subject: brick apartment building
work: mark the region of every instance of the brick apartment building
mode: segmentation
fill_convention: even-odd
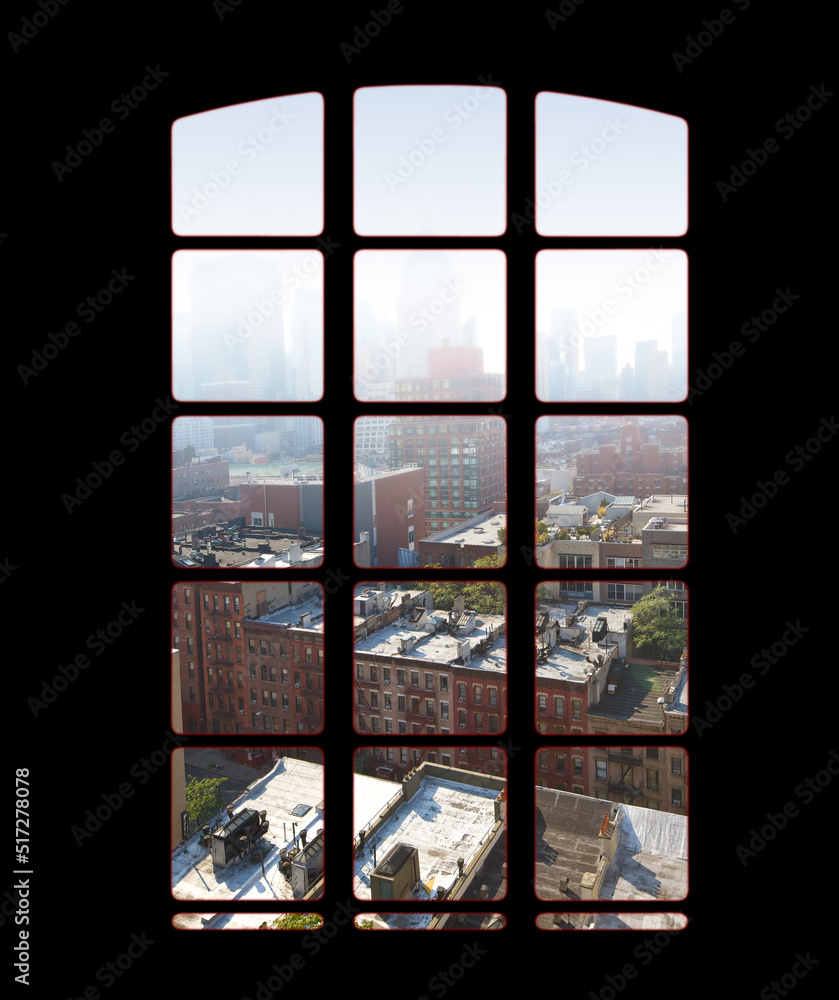
[[[427,591],[395,592],[367,591],[357,598],[354,650],[355,730],[360,733],[447,738],[472,734],[493,735],[505,731],[507,723],[506,620],[500,615],[480,615],[463,607],[463,596],[457,599],[451,612],[433,610]],[[465,756],[466,764],[485,759],[475,748]],[[409,748],[411,760],[416,756],[414,750],[428,751],[428,747]]]
[[[356,562],[361,565],[394,567],[400,565],[399,550],[415,551],[418,541],[425,537],[426,514],[424,484],[424,470],[416,466],[388,471],[357,474],[354,486],[354,542],[366,540],[368,548],[356,550],[356,560],[367,558],[368,562]]]
[[[296,480],[282,481],[268,478],[239,485],[239,509],[236,516],[244,516],[247,526],[272,527],[297,532],[301,527],[316,535],[323,533],[324,521],[324,485],[322,480],[308,481]]]
[[[221,491],[229,486],[229,463],[225,460],[217,460],[200,462],[196,460],[189,464],[173,467],[171,473],[172,498],[181,499],[192,497],[201,497]]]
[[[497,502],[506,500],[506,422],[501,417],[427,417],[407,416],[396,418],[390,428],[391,467],[395,468],[415,464],[425,469],[426,522],[424,536],[452,527],[489,509]]]
[[[578,452],[575,457],[577,473],[573,480],[572,491],[579,496],[601,490],[618,495],[650,496],[661,493],[685,494],[687,490],[687,428],[680,437],[674,432],[669,433],[666,439],[668,443],[648,441],[648,429],[639,425],[638,421],[629,421],[620,428],[620,445],[609,443],[599,445],[596,451]]]
[[[256,583],[220,581],[216,582],[178,583],[172,590],[172,647],[178,650],[183,733],[244,733],[248,731],[250,696],[249,692],[250,670],[245,630],[246,620],[263,617],[322,593],[319,585],[309,581]]]
[[[663,746],[601,747],[543,747],[536,754],[536,782],[538,786],[574,792],[614,802],[621,802],[656,810],[686,815],[688,804],[688,755],[682,746]]]

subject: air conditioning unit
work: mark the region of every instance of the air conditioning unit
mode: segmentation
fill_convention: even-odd
[[[294,687],[300,689],[300,685],[299,683],[295,683]]]
[[[450,716],[446,713],[443,713],[441,717],[442,719],[447,720],[449,717]]]
[[[467,728],[465,723],[461,723],[459,726],[459,727],[461,730],[465,730]]]

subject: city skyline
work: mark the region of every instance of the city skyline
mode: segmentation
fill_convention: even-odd
[[[176,252],[172,259],[173,347],[173,395],[178,399],[204,401],[315,401],[323,395],[323,255],[318,251],[183,251]]]
[[[539,252],[536,259],[536,395],[544,401],[587,400],[642,401],[680,401],[687,393],[687,255],[681,250],[639,250],[552,250]]]
[[[354,392],[358,399],[398,399],[393,380],[471,377],[480,385],[483,374],[503,375],[506,369],[506,256],[500,251],[445,251],[436,249],[407,251],[360,251],[354,257]],[[457,382],[444,385],[428,383],[426,388],[437,399],[457,399]],[[502,398],[504,391],[502,384],[491,398]]]

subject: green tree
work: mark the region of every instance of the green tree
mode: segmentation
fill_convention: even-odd
[[[506,597],[504,587],[499,583],[486,581],[466,584],[463,589],[466,610],[473,610],[481,614],[490,615],[504,615],[506,608]]]
[[[287,929],[312,929],[319,928],[323,922],[322,918],[319,914],[313,913],[287,913],[275,919],[272,923],[270,929],[284,930]]]
[[[196,826],[200,827],[219,812],[219,798],[217,790],[222,783],[228,780],[227,777],[198,779],[193,776],[186,786],[186,802],[189,818]]]
[[[476,568],[498,568],[500,564],[499,563],[497,554],[491,554],[493,555],[483,557],[476,559],[473,565]]]
[[[506,535],[507,531],[506,527],[504,528],[499,528],[497,531],[497,538],[502,544],[506,544]]]
[[[679,660],[686,640],[686,620],[677,617],[670,592],[663,586],[659,586],[649,594],[640,599],[632,608],[633,622],[633,645],[635,654],[650,659],[661,659],[674,662]]]

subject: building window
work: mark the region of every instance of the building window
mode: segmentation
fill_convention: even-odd
[[[682,800],[682,789],[678,788],[673,788],[671,791],[671,806],[677,808],[682,808],[683,805]]]
[[[548,756],[546,751],[539,751],[539,765],[540,769],[547,769],[547,760]]]
[[[658,792],[659,788],[659,772],[655,769],[647,769],[647,789],[650,791]]]
[[[583,773],[583,759],[580,757],[573,757],[573,777],[582,777]]]
[[[646,758],[649,760],[659,760],[659,751],[657,747],[646,747]]]
[[[572,699],[572,718],[575,722],[581,720],[581,701],[577,699]]]
[[[679,757],[672,757],[671,760],[671,775],[681,776],[682,772],[682,759]]]
[[[596,780],[603,781],[607,781],[607,766],[606,761],[597,760],[595,761],[596,769]]]
[[[555,758],[555,767],[556,773],[564,775],[565,773],[565,754],[557,754]]]

